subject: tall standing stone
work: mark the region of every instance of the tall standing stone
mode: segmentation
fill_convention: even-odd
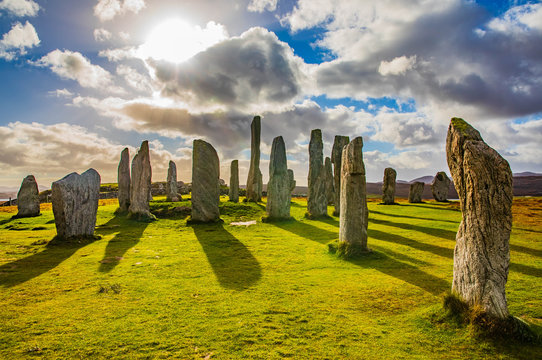
[[[166,201],[171,201],[173,202],[182,200],[178,196],[177,175],[177,171],[176,166],[174,162],[170,160],[169,162],[167,178],[166,187]]]
[[[462,213],[462,219],[456,237],[456,244],[454,252],[454,267],[452,291],[459,295],[469,306],[480,305],[489,315],[499,318],[507,318],[508,312],[505,291],[510,260],[509,241],[512,224],[512,174],[508,162],[484,142],[478,131],[462,119],[453,118],[448,129],[446,144],[447,161],[459,197]]]
[[[343,149],[349,142],[349,137],[347,136],[336,135],[334,139],[333,149],[332,147],[331,161],[334,166],[334,190],[335,188],[334,197],[334,209],[333,216],[339,216],[340,212],[340,191],[341,173],[342,153]]]
[[[391,205],[395,204],[395,200],[396,178],[396,171],[392,168],[386,168],[384,172],[383,184],[382,189],[383,196],[382,197],[382,203],[386,205]]]
[[[52,206],[58,237],[64,239],[76,236],[91,236],[94,234],[98,204],[100,187],[100,176],[97,171],[91,168],[80,175],[74,172],[57,181],[52,183]]]
[[[308,183],[307,206],[307,215],[310,217],[318,217],[327,215],[327,202],[325,169],[323,160],[323,147],[322,134],[320,129],[315,129],[311,131],[311,137],[309,145],[309,164]]]
[[[150,214],[149,199],[152,199],[151,188],[151,182],[152,172],[151,168],[148,141],[143,141],[139,150],[132,160],[131,175],[130,197],[129,216],[135,218],[144,220],[155,219],[154,215]]]
[[[229,200],[236,203],[239,202],[239,179],[238,160],[234,160],[231,163],[230,168],[230,172],[229,195]]]
[[[125,148],[121,153],[120,161],[118,167],[118,190],[119,212],[127,212],[129,208],[130,204],[130,186],[131,182],[130,175],[130,168],[129,149]]]
[[[347,145],[342,153],[341,170],[341,186],[339,242],[339,252],[345,256],[352,256],[360,253],[369,251],[367,244],[368,211],[366,193],[366,178],[362,152],[363,142],[362,137],[357,137]]]
[[[292,169],[288,169],[288,175],[290,186],[290,194],[292,194],[295,189],[296,185],[296,181],[294,177],[294,172]]]
[[[260,144],[261,124],[261,120],[260,116],[255,116],[251,125],[251,157],[246,190],[246,197],[247,201],[257,202],[261,201],[263,187],[262,174],[259,167],[260,161]]]
[[[333,204],[335,195],[334,183],[334,179],[331,160],[329,157],[326,157],[324,163],[325,179],[325,183],[327,203],[329,205]]]
[[[40,215],[40,209],[39,192],[37,183],[33,175],[27,175],[23,180],[20,188],[17,195],[17,202],[18,212],[15,216],[15,218],[32,217]],[[11,204],[11,198],[10,201]]]
[[[422,182],[415,182],[410,184],[409,193],[409,203],[421,203],[422,201],[422,196],[425,184]]]
[[[448,193],[451,181],[448,177],[445,172],[438,172],[434,178],[432,182],[431,187],[432,193],[435,200],[441,202],[446,202],[448,197]]]
[[[219,185],[220,168],[219,159],[216,151],[211,144],[199,139],[193,141],[192,181],[192,212],[191,221],[196,222],[214,222],[220,220],[219,206],[220,198],[220,183]]]
[[[291,185],[287,167],[287,162],[285,146],[282,136],[274,138],[271,151],[269,167],[269,174],[270,178],[267,188],[267,202],[266,211],[268,220],[290,219],[290,215]]]

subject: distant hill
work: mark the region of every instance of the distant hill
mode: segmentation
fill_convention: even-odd
[[[433,176],[427,175],[429,176],[425,176],[414,179],[407,183],[422,182],[426,184],[431,184],[434,178],[434,176]]]
[[[513,176],[515,177],[519,177],[536,176],[542,176],[542,174],[538,173],[530,172],[523,172],[519,173],[514,173]]]

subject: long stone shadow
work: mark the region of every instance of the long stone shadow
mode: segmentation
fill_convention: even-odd
[[[144,231],[149,224],[146,222],[139,222],[131,220],[121,216],[115,216],[106,223],[97,227],[96,234],[103,235],[116,234],[107,244],[103,259],[100,261],[99,272],[109,272],[115,268],[128,250],[137,244],[141,238]]]
[[[460,208],[453,208],[446,206],[451,203],[431,203],[433,204],[425,203],[408,203],[407,207],[408,206],[412,206],[421,207],[428,209],[442,210],[446,211],[459,212],[461,211]]]
[[[424,233],[433,236],[442,238],[447,240],[451,240],[455,241],[456,236],[456,232],[448,230],[427,227],[405,223],[398,222],[394,222],[385,220],[371,218],[369,223],[372,223],[390,226],[396,227],[408,230],[412,230]]]
[[[292,220],[272,222],[270,224],[304,238],[318,242],[323,244],[327,243],[331,240],[338,238],[338,233],[323,229],[307,223],[292,219]],[[324,222],[333,221],[333,219],[319,219],[310,221],[320,221]]]
[[[449,249],[447,248],[421,242],[398,235],[390,233],[387,233],[369,228],[368,233],[369,238],[372,238],[388,242],[396,243],[412,247],[419,250],[424,251],[430,252],[436,255],[448,258],[453,258],[453,249]]]
[[[247,289],[255,284],[260,280],[262,273],[261,267],[257,260],[243,243],[226,230],[220,222],[215,224],[196,224],[190,225],[193,229],[195,234],[205,253],[216,277],[222,287],[229,289],[240,291]]]
[[[438,219],[422,217],[407,215],[392,214],[373,210],[369,212],[371,213],[369,214],[377,214],[391,217],[404,218],[422,220],[432,221],[443,222],[458,224],[460,222],[458,221],[449,220],[443,219]]]
[[[401,253],[396,252],[387,248],[378,246],[371,244],[370,247],[372,250],[376,250],[380,252],[385,253],[392,256],[394,258],[403,261],[407,261],[413,263],[417,265],[424,266],[430,265],[430,263]]]
[[[519,245],[510,244],[510,250],[518,252],[520,252],[533,256],[538,257],[542,257],[542,250],[539,250],[526,247]]]
[[[72,256],[76,251],[92,242],[92,240],[84,240],[72,242],[66,242],[55,237],[47,243],[44,250],[32,255],[0,266],[0,285],[7,287],[15,286],[21,284],[41,275],[53,269],[65,260]]]
[[[510,271],[519,272],[525,275],[541,278],[542,276],[542,269],[537,268],[522,264],[512,263],[511,261],[509,268]]]
[[[348,260],[350,262],[363,268],[374,269],[383,273],[401,280],[420,288],[436,296],[437,296],[451,289],[451,284],[445,280],[427,273],[414,266],[394,259],[384,253],[379,251],[376,251],[359,259]]]

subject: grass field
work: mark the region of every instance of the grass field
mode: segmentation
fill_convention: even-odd
[[[115,216],[116,200],[100,201],[96,233],[102,238],[91,243],[59,244],[51,240],[56,233],[50,204],[42,204],[42,215],[35,218],[10,220],[16,208],[3,208],[0,214],[0,358],[90,358],[283,359],[394,359],[398,358],[431,359],[541,359],[541,344],[522,344],[473,338],[471,328],[442,320],[442,297],[451,287],[455,235],[461,215],[457,202],[412,204],[401,201],[399,205],[384,206],[370,200],[369,247],[375,251],[363,259],[346,262],[327,252],[327,243],[338,239],[338,217],[318,221],[305,219],[306,201],[297,198],[292,205],[293,221],[232,227],[229,222],[261,219],[265,204],[221,203],[222,224],[186,225],[188,201],[170,204],[159,198],[150,204],[160,220],[150,223],[139,223]],[[509,311],[527,322],[542,335],[542,197],[514,200],[514,226],[511,239],[511,261],[507,292]]]

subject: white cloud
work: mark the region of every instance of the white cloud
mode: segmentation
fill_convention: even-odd
[[[129,33],[121,31],[118,34],[121,39],[125,41],[131,40],[130,39],[131,37]]]
[[[409,57],[403,56],[397,57],[390,61],[381,61],[379,66],[378,71],[382,76],[393,75],[398,75],[405,74],[409,70],[413,68],[416,62],[416,55]]]
[[[112,35],[108,30],[101,28],[97,28],[99,29],[95,29],[93,33],[95,40],[99,42],[103,42],[107,40],[111,39]]]
[[[249,4],[248,5],[247,10],[251,12],[257,12],[261,13],[265,11],[265,10],[270,11],[275,11],[276,9],[278,0],[251,0]]]
[[[94,13],[102,22],[105,21],[111,20],[118,15],[122,15],[129,12],[136,14],[143,9],[146,5],[144,0],[99,0],[97,4],[94,8]]]
[[[0,40],[0,58],[3,58],[9,61],[14,59],[21,55],[25,55],[28,49],[39,45],[40,40],[34,27],[27,21],[24,26],[18,22],[14,25],[9,32],[3,35],[2,40]]]
[[[39,10],[39,5],[35,2],[31,0],[4,0],[0,2],[0,9],[11,13],[16,16],[21,17],[27,16],[31,17],[36,16]]]
[[[501,17],[493,19],[488,23],[487,27],[492,30],[505,33],[516,33],[527,32],[533,29],[538,31],[542,31],[542,4],[539,3],[535,4],[529,4],[513,7],[504,13]]]
[[[74,95],[74,94],[65,88],[63,89],[58,89],[53,91],[49,91],[48,93],[53,96],[58,97],[65,97],[63,98],[73,97]]]
[[[116,62],[127,59],[135,58],[137,54],[137,49],[133,47],[123,47],[125,48],[109,49],[102,50],[97,54],[101,57],[106,57],[109,61]]]
[[[126,65],[118,65],[116,71],[118,75],[123,76],[128,85],[137,90],[142,91],[147,91],[147,92],[152,90],[150,83],[150,79],[146,76],[143,75],[133,68]]]

